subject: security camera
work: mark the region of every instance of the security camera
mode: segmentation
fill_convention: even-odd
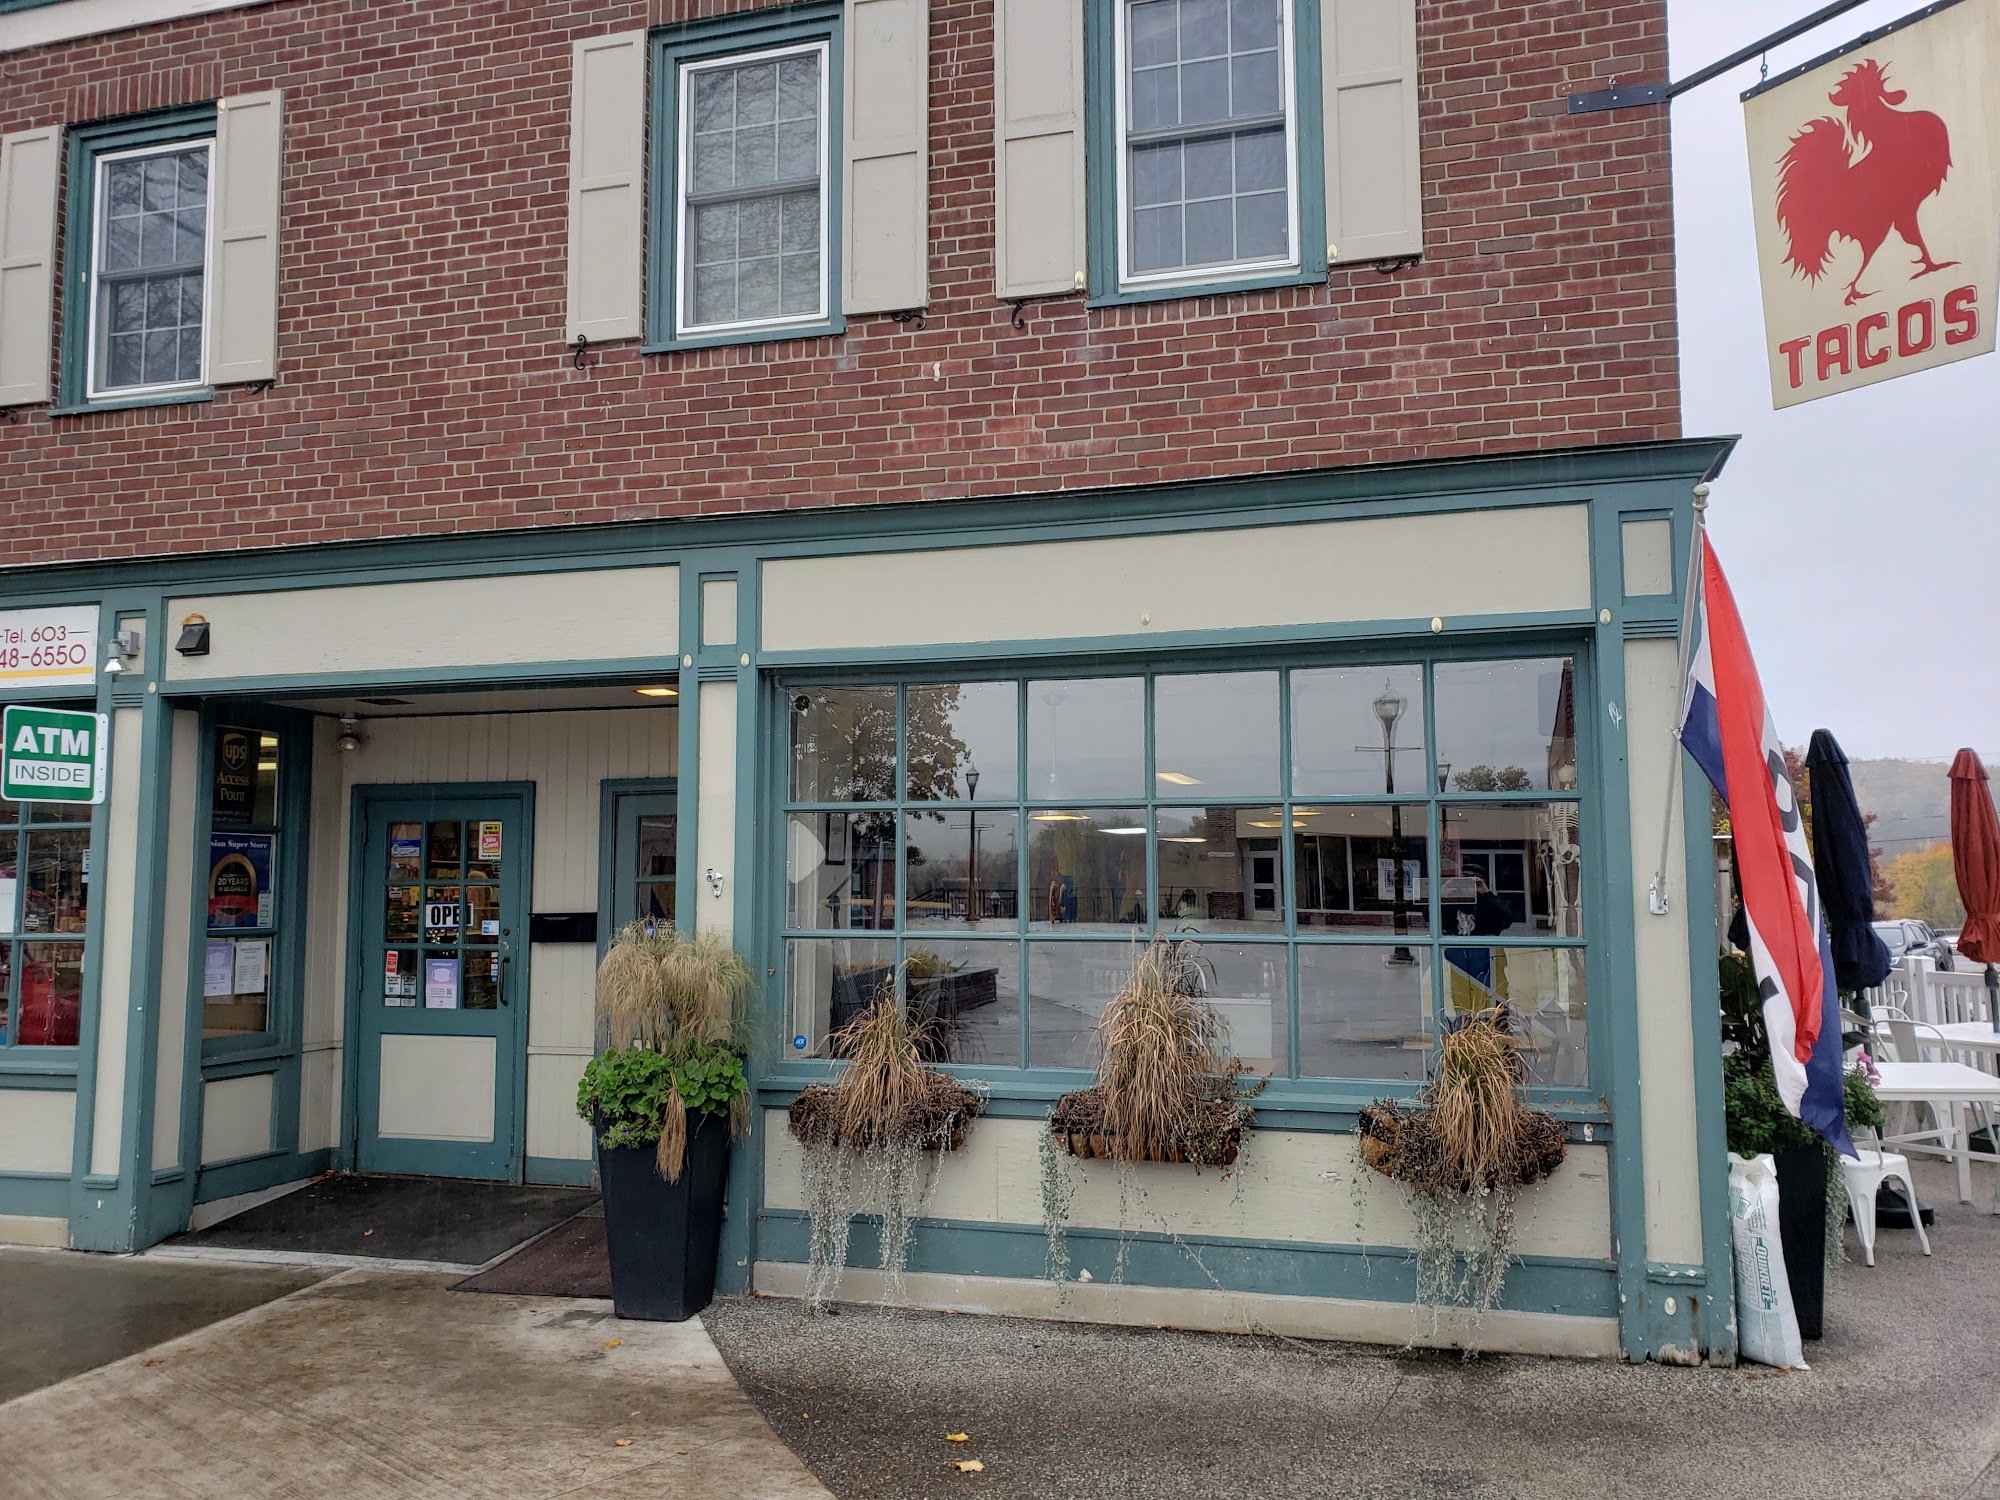
[[[803,714],[809,711],[811,707],[811,700],[809,695],[805,693],[798,693],[792,697],[792,707],[796,713]]]

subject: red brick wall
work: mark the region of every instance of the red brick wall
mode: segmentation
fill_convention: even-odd
[[[1075,299],[1030,305],[1022,332],[992,295],[992,0],[932,0],[932,308],[924,330],[860,316],[841,338],[642,357],[634,345],[606,347],[579,373],[563,349],[569,43],[576,37],[744,7],[740,0],[289,1],[0,58],[0,132],[280,86],[288,91],[279,383],[262,394],[225,389],[212,404],[0,423],[0,564],[813,505],[997,495],[1679,435],[1666,110],[1566,117],[1563,95],[1611,80],[1665,76],[1665,0],[1422,0],[1421,98],[1427,253],[1414,269],[1336,268],[1326,285],[1094,311]]]

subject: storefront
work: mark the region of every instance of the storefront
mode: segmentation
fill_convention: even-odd
[[[572,1100],[593,1047],[592,966],[614,926],[639,915],[728,931],[764,974],[753,1071],[764,1118],[734,1160],[723,1285],[791,1295],[808,1254],[797,1154],[782,1115],[796,1089],[826,1075],[825,1037],[887,975],[940,1027],[951,1067],[991,1089],[987,1116],[943,1172],[912,1255],[911,1295],[937,1305],[1406,1341],[1411,1335],[1407,1213],[1393,1190],[1361,1180],[1351,1133],[1361,1105],[1417,1087],[1440,1016],[1503,997],[1528,1021],[1533,1092],[1571,1126],[1568,1164],[1524,1200],[1520,1264],[1483,1336],[1503,1348],[1693,1358],[1732,1344],[1713,1000],[1690,957],[1713,946],[1683,851],[1707,851],[1701,801],[1675,823],[1671,913],[1645,911],[1672,761],[1679,595],[1693,487],[1721,461],[1721,444],[1665,443],[1142,490],[348,545],[11,575],[4,609],[88,615],[92,687],[10,685],[9,702],[77,702],[110,715],[109,797],[94,809],[0,806],[6,1020],[0,1051],[0,1237],[114,1250],[149,1244],[230,1202],[328,1168],[587,1183],[591,1145]],[[1090,1284],[1045,1281],[1036,1141],[1051,1100],[1087,1077],[1094,1022],[1141,938],[1163,930],[1197,946],[1236,1053],[1269,1078],[1246,1162],[1228,1179],[1161,1167],[1136,1206],[1110,1172],[1087,1176],[1071,1214],[1073,1255]],[[870,1285],[860,1230],[851,1286]]]

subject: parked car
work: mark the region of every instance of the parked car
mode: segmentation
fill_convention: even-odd
[[[1948,971],[1954,969],[1954,953],[1951,945],[1927,923],[1917,919],[1897,919],[1874,922],[1874,930],[1889,949],[1894,967],[1902,968],[1906,957],[1915,954],[1931,958],[1939,970]]]

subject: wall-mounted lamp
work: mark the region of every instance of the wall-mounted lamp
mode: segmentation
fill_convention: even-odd
[[[137,657],[140,649],[137,633],[129,629],[118,631],[111,636],[107,648],[107,658],[103,668],[104,675],[117,676],[125,670],[127,662]]]
[[[704,871],[704,877],[712,897],[720,898],[724,888],[724,876],[712,867]]]
[[[359,733],[359,720],[353,715],[343,715],[339,720],[341,732],[336,742],[338,750],[344,753],[356,752],[361,748],[362,738]]]
[[[174,646],[175,651],[184,657],[207,656],[210,651],[210,626],[204,617],[198,614],[190,614],[181,623],[181,632]]]

